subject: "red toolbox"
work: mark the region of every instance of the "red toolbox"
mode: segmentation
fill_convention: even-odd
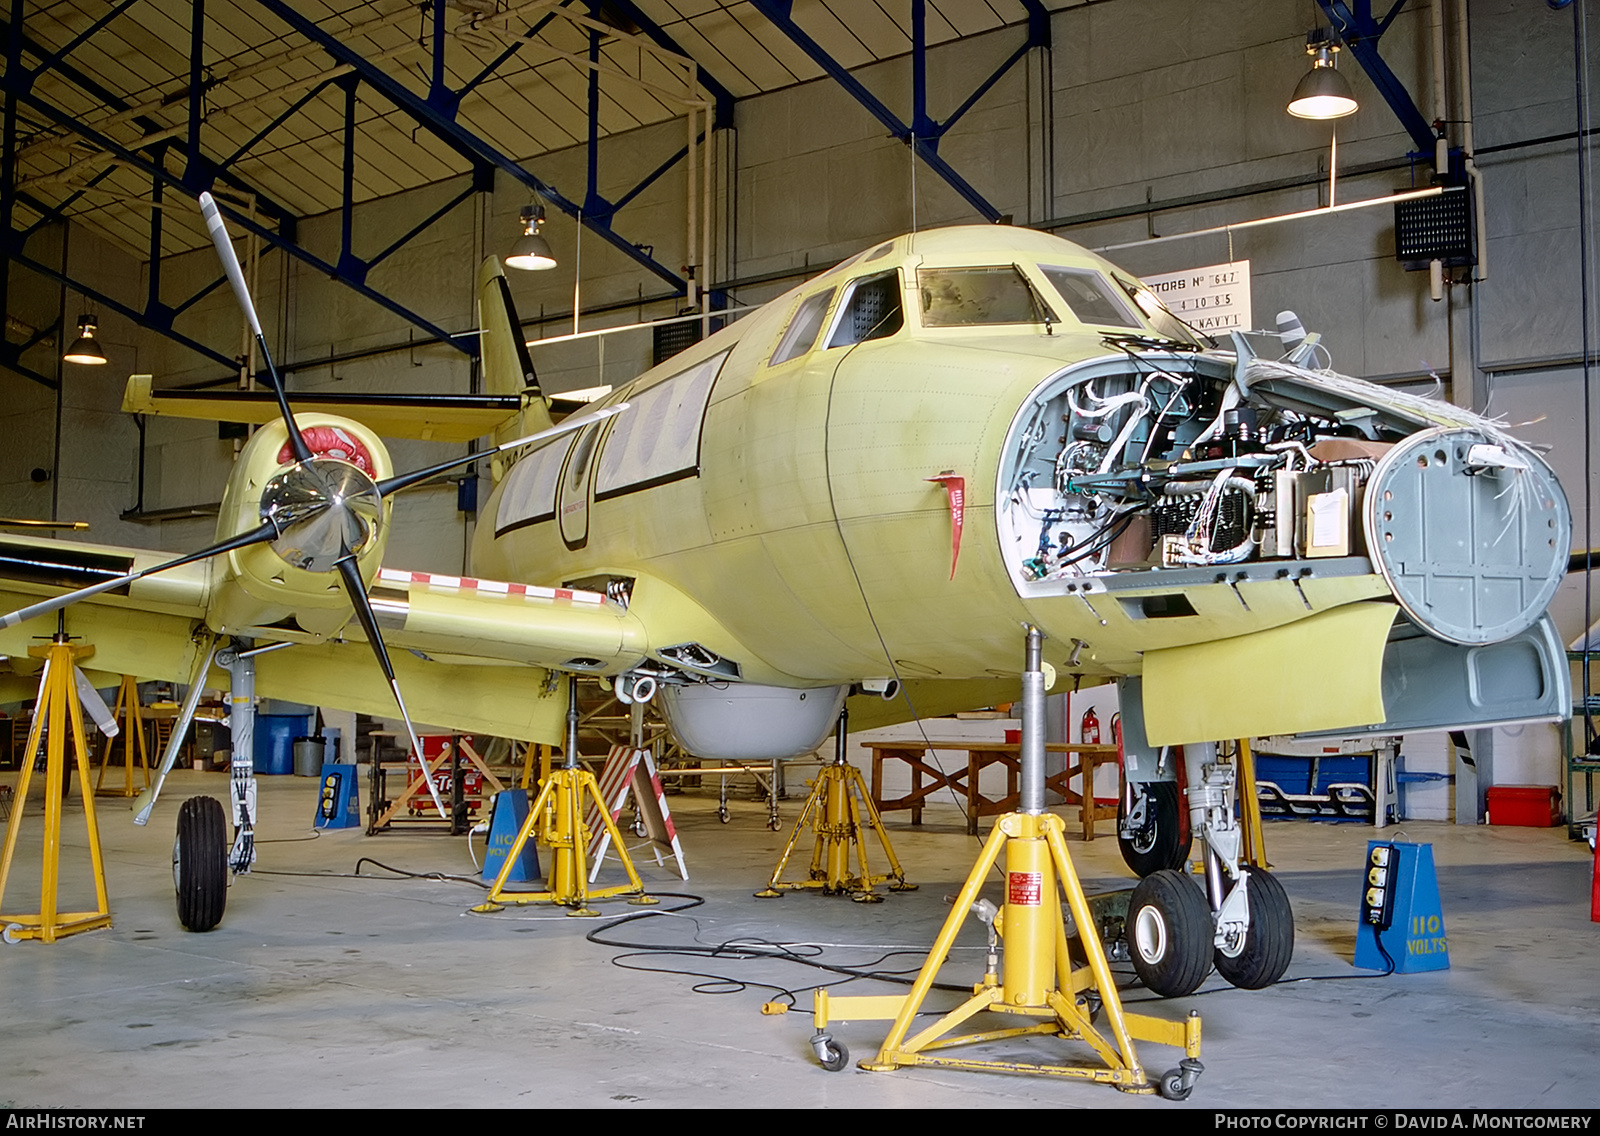
[[[1561,822],[1560,791],[1556,786],[1540,785],[1510,785],[1489,787],[1486,792],[1488,823],[1503,826],[1540,827],[1553,827]]]

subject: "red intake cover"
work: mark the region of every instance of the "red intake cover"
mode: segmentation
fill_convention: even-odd
[[[342,428],[331,426],[313,426],[304,429],[301,434],[313,455],[329,457],[350,463],[371,476],[375,475],[372,458],[364,445]],[[277,459],[280,466],[294,461],[292,446],[287,441],[280,450]]]

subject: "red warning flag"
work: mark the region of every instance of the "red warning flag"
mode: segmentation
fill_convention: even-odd
[[[953,581],[959,556],[964,516],[964,477],[956,475],[951,471],[946,471],[936,476],[926,479],[930,482],[943,484],[947,492],[951,523],[952,549],[952,560],[950,577]]]

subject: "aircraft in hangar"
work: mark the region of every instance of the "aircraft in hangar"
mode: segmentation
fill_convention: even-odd
[[[1195,989],[1213,964],[1236,986],[1264,987],[1282,975],[1292,947],[1292,913],[1279,883],[1241,858],[1233,771],[1216,740],[1323,731],[1388,732],[1558,718],[1571,703],[1565,655],[1545,609],[1567,566],[1570,519],[1562,489],[1543,460],[1493,422],[1456,406],[1320,370],[1316,336],[1210,342],[1177,319],[1134,277],[1072,243],[1028,229],[979,225],[922,232],[882,242],[788,292],[556,425],[534,374],[498,263],[487,261],[479,278],[488,407],[447,400],[419,409],[389,401],[286,404],[280,392],[255,405],[150,391],[149,378],[131,380],[127,409],[263,423],[242,450],[223,495],[216,546],[185,558],[44,539],[0,538],[0,604],[27,614],[0,631],[0,650],[20,654],[31,637],[53,630],[68,588],[101,589],[65,612],[68,630],[96,645],[96,667],[185,681],[216,637],[286,648],[257,656],[256,693],[386,715],[401,689],[412,716],[462,730],[557,743],[567,706],[560,673],[606,676],[625,699],[655,698],[685,748],[710,758],[782,758],[814,750],[854,693],[858,726],[935,715],[1016,697],[1021,624],[1045,632],[1044,659],[1058,676],[1121,682],[1126,784],[1118,835],[1142,882],[1127,919],[1133,963],[1153,990],[1176,995]],[[380,433],[462,440],[493,433],[493,490],[479,514],[469,580],[382,568],[396,478]],[[1181,872],[1180,782],[1206,864],[1204,890]]]

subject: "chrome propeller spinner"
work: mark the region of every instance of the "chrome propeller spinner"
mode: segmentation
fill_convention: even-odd
[[[375,481],[358,467],[337,458],[318,456],[286,467],[269,480],[261,495],[260,520],[273,525],[279,535],[269,543],[274,552],[293,567],[316,573],[334,572],[340,560],[360,555],[377,537],[383,510],[382,495]]]

